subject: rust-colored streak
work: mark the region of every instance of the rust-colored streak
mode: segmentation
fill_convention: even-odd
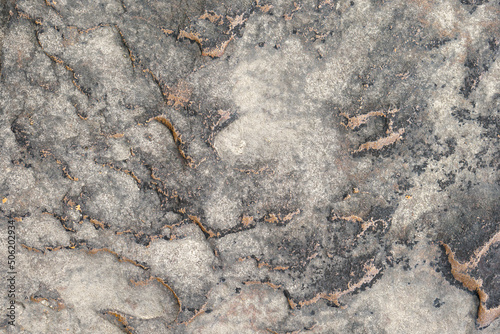
[[[178,35],[178,39],[183,38],[185,38],[191,40],[195,42],[201,47],[202,47],[202,40],[199,35],[198,33],[188,32],[184,30],[180,30]]]
[[[119,262],[127,262],[133,264],[133,265],[142,268],[143,270],[147,270],[150,268],[148,267],[143,265],[129,258],[120,256],[119,254],[107,248],[101,248],[99,249],[91,249],[87,251],[87,253],[92,255],[97,253],[100,252],[106,252],[116,256]]]
[[[361,217],[353,215],[349,216],[340,217],[340,219],[345,220],[352,222],[363,222],[363,219]]]
[[[498,232],[485,244],[474,252],[474,257],[471,259],[470,264],[471,267],[476,267],[480,260],[487,252],[493,244],[500,242],[500,232]]]
[[[129,58],[133,67],[135,67],[135,63],[136,59],[129,46],[122,32],[119,28],[118,25],[114,25],[115,28],[118,32],[120,36],[122,43],[127,50]]]
[[[22,247],[28,250],[29,251],[38,253],[42,253],[44,252],[40,250],[33,247],[28,246],[24,244],[21,244],[21,248]]]
[[[385,117],[386,115],[384,112],[380,111],[371,111],[369,113],[357,116],[349,117],[348,114],[344,113],[345,112],[340,113],[340,115],[346,118],[348,122],[347,125],[343,123],[342,123],[346,128],[355,129],[361,125],[367,123],[367,122],[370,117],[379,116]]]
[[[114,166],[112,163],[107,163],[102,165],[103,167],[107,167],[106,166],[116,171],[122,172],[130,176],[136,181],[139,186],[142,182],[135,174],[134,172],[129,170]]]
[[[372,111],[365,114],[350,117],[347,113],[342,112],[339,114],[347,119],[347,124],[341,123],[346,129],[355,129],[362,125],[362,124],[366,124],[371,117],[384,117],[389,119],[389,124],[388,128],[386,132],[387,136],[374,141],[367,142],[360,145],[358,149],[351,153],[355,153],[367,150],[379,150],[396,142],[400,140],[405,131],[403,127],[397,131],[393,131],[393,121],[390,117],[399,111],[399,109],[390,109],[386,111]]]
[[[480,303],[478,310],[478,320],[477,320],[480,326],[481,327],[485,327],[492,323],[493,321],[499,317],[500,317],[500,306],[496,308],[490,309],[486,309],[486,308],[483,303]]]
[[[49,151],[45,150],[41,150],[40,153],[43,158],[45,158],[48,156],[52,157],[59,166],[62,166],[61,169],[64,175],[69,179],[73,181],[77,181],[79,180],[78,177],[74,177],[69,173],[67,165],[63,163],[63,162],[56,158],[54,154]]]
[[[290,14],[286,14],[286,12],[283,16],[286,21],[292,20],[295,13],[296,12],[301,9],[301,4],[296,4],[298,3],[294,2],[294,7],[295,7],[291,12]]]
[[[349,283],[347,289],[338,291],[331,293],[322,292],[317,294],[316,296],[309,300],[298,301],[298,306],[305,306],[313,304],[317,302],[321,299],[327,300],[335,304],[336,306],[341,307],[339,300],[344,295],[351,293],[360,288],[365,284],[370,283],[381,270],[374,266],[372,262],[369,262],[364,265],[365,275],[357,282],[353,284]]]
[[[225,122],[229,119],[230,119],[231,115],[232,115],[230,111],[224,110],[219,110],[217,111],[220,117],[216,124],[216,126]]]
[[[180,80],[176,85],[176,86],[169,90],[167,97],[167,104],[175,107],[179,106],[184,108],[189,101],[192,93],[192,89],[186,81]]]
[[[215,237],[219,235],[220,234],[215,234],[214,232],[209,230],[205,227],[204,227],[199,218],[199,217],[192,215],[188,215],[188,218],[197,225],[198,225],[203,232],[209,236],[209,238]]]
[[[177,321],[178,316],[180,313],[182,309],[182,303],[180,299],[176,293],[171,286],[167,284],[164,280],[159,277],[154,277],[154,276],[144,281],[135,281],[132,279],[130,280],[132,284],[136,285],[137,286],[141,286],[149,284],[152,280],[156,280],[158,282],[170,291],[174,297],[178,306],[178,312],[175,321]]]
[[[205,13],[198,18],[203,20],[206,19],[215,24],[216,23],[220,20],[222,19],[222,15],[220,15],[214,12],[209,13],[206,9],[205,12]],[[221,21],[220,23],[222,23]]]
[[[62,60],[57,57],[46,52],[41,43],[38,34],[37,30],[36,33],[36,39],[38,43],[38,44],[45,55],[55,63],[63,65],[66,70],[72,73],[73,78],[72,82],[73,84],[77,89],[79,91],[83,94],[88,97],[90,97],[90,94],[83,89],[78,83],[78,77],[74,69],[69,66]]]
[[[105,227],[104,223],[92,218],[89,219],[89,220],[93,225],[97,227],[97,226],[101,228],[101,229],[105,229]]]
[[[123,326],[122,330],[126,333],[130,334],[134,334],[133,333],[134,328],[129,325],[128,321],[125,316],[122,315],[117,312],[113,311],[107,311],[104,313],[112,316],[116,318],[116,322],[117,321],[123,325]]]
[[[292,216],[299,214],[301,212],[300,209],[297,209],[297,210],[286,215],[283,219],[284,222],[285,220],[285,222],[290,220],[294,217]]]
[[[167,127],[170,131],[177,146],[179,153],[186,162],[187,165],[192,168],[196,168],[194,161],[191,157],[187,155],[183,149],[184,142],[182,141],[181,136],[177,130],[175,128],[171,122],[171,121],[166,118],[162,116],[158,116],[153,118],[155,120]]]
[[[247,227],[247,226],[251,225],[254,219],[252,216],[248,216],[244,215],[242,218],[242,222],[243,226]]]
[[[272,267],[272,270],[281,271],[287,270],[291,267],[289,266],[283,266],[279,265],[279,266]]]
[[[405,131],[402,127],[398,132],[393,132],[389,135],[385,137],[378,139],[378,140],[361,144],[359,148],[352,153],[355,153],[360,152],[366,150],[372,149],[373,150],[379,150],[396,142],[400,140],[401,140],[402,136]]]
[[[260,9],[263,13],[266,13],[270,11],[273,7],[272,5],[268,4],[260,4],[260,0],[256,0],[256,7]]]
[[[187,326],[191,323],[199,316],[205,313],[207,311],[204,309],[206,306],[206,304],[204,304],[202,309],[195,311],[195,313],[191,318],[186,321],[179,323]]]
[[[234,38],[232,35],[229,39],[223,42],[219,45],[213,48],[209,49],[206,48],[202,49],[202,56],[208,56],[212,58],[218,58],[222,56],[225,52],[226,49],[229,44]]]
[[[294,216],[300,214],[300,209],[298,209],[294,211],[289,213],[283,217],[278,213],[279,214],[270,213],[268,217],[264,218],[264,221],[268,223],[284,224],[285,223],[292,220]]]
[[[163,27],[160,27],[160,30],[167,35],[171,35],[175,32],[173,30],[167,29]]]
[[[265,329],[270,333],[275,334],[279,334],[279,333],[275,331],[268,328]]]
[[[207,48],[203,46],[203,40],[198,33],[183,31],[185,30],[181,30],[178,35],[178,38],[185,38],[195,42],[198,44],[201,50],[201,56],[208,56],[212,58],[216,58],[220,57],[224,54],[227,47],[230,42],[234,39],[233,35],[227,40],[223,42],[217,46],[213,48]]]
[[[264,220],[269,223],[278,223],[279,221],[278,217],[274,214],[270,214],[269,217],[265,218]]]
[[[72,200],[66,196],[63,198],[63,202],[67,204],[68,206],[72,207],[76,206],[76,203]]]
[[[292,299],[287,297],[287,301],[289,305],[292,310],[296,308],[297,306],[297,305]]]
[[[246,260],[255,260],[257,263],[257,267],[260,268],[266,267],[267,268],[270,270],[277,271],[282,271],[290,269],[290,266],[284,266],[282,265],[274,266],[269,263],[262,261],[261,259],[250,256],[247,256],[243,258],[240,257],[237,261],[242,262]]]
[[[488,327],[496,318],[500,317],[500,306],[490,309],[486,308],[486,302],[489,297],[482,287],[483,283],[482,279],[472,277],[470,271],[476,268],[480,260],[488,251],[492,245],[500,242],[500,230],[482,246],[475,251],[469,262],[465,263],[461,263],[455,259],[455,254],[451,249],[449,245],[442,243],[448,257],[448,260],[451,266],[451,272],[454,278],[460,282],[469,290],[477,293],[480,301],[480,304],[478,308],[477,321],[480,328]]]
[[[141,184],[142,181],[135,175],[133,171],[124,170],[125,173],[130,175],[138,184]]]
[[[170,121],[164,117],[160,116],[158,116],[154,118],[154,119],[159,122],[165,126],[171,131],[173,138],[176,143],[183,143],[178,132]]]
[[[47,306],[59,312],[60,311],[66,308],[66,306],[62,300],[58,299],[39,297],[35,297],[33,294],[29,299],[33,302],[45,304],[43,303],[45,300],[46,306]]]
[[[205,313],[206,312],[206,308],[209,302],[209,295],[212,290],[212,288],[205,296],[207,300],[202,306],[199,310],[195,310],[195,314],[189,319],[183,322],[180,322],[180,324],[187,326],[191,323],[199,316]]]
[[[230,27],[229,31],[231,31],[236,27],[240,25],[242,25],[248,20],[244,18],[244,14],[239,14],[241,15],[237,15],[234,17],[226,16],[226,18],[230,23]]]
[[[28,20],[33,21],[34,19],[29,15],[21,10],[21,7],[20,9],[17,3],[15,6],[15,7],[18,17]],[[13,15],[12,13],[11,11],[11,15]]]

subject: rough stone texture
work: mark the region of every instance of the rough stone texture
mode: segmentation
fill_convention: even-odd
[[[1,318],[0,330],[9,333],[472,333],[499,333],[500,313],[500,114],[500,5],[498,1],[432,0],[217,1],[117,0],[1,0],[0,13],[0,227],[6,237],[0,238],[2,278],[7,276],[7,225],[16,225],[16,327]],[[8,303],[6,286],[1,300]]]

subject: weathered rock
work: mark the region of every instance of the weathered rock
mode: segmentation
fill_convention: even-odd
[[[4,316],[0,326],[11,333],[286,333],[290,332],[395,333],[495,333],[499,331],[500,299],[499,247],[500,243],[499,113],[500,103],[500,8],[498,2],[442,0],[418,1],[216,1],[80,1],[4,0],[0,12],[0,221],[4,235],[0,263],[8,278],[8,227],[16,226],[16,327]],[[10,305],[6,286],[2,305]]]

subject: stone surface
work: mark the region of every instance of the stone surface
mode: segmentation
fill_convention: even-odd
[[[16,226],[16,326],[9,325],[6,315],[0,320],[0,330],[9,333],[474,333],[499,333],[500,315],[500,145],[500,5],[496,1],[434,0],[210,1],[122,0],[99,1],[1,0],[0,15],[0,222],[4,237],[0,238],[2,278],[8,278],[8,228]],[[6,283],[1,295],[5,311],[10,300]]]

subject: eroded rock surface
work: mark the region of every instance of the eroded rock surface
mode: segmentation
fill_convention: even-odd
[[[7,227],[14,224],[17,238],[16,327],[3,318],[0,327],[8,333],[450,333],[498,333],[500,309],[500,179],[499,175],[500,103],[500,5],[493,1],[429,0],[400,1],[336,0],[314,1],[83,1],[3,0],[0,9],[0,213],[2,230],[0,263],[7,276]]]

